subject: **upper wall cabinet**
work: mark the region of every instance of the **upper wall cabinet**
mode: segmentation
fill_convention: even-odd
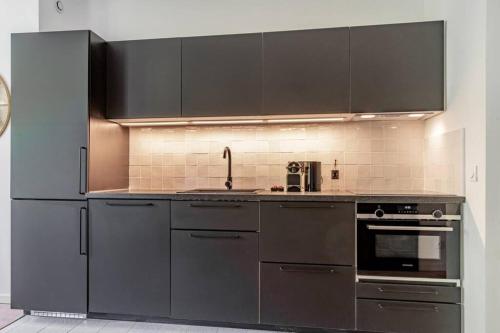
[[[349,28],[328,29],[263,33],[263,109],[265,114],[289,115],[294,114],[311,114],[349,112]]]
[[[437,110],[444,110],[445,83],[444,78],[444,22],[440,21],[435,22],[413,23],[358,27],[351,28],[351,112],[360,113],[391,112]]]
[[[182,117],[221,116],[238,116],[259,115],[261,111],[261,67],[262,34],[246,34],[244,35],[235,35],[200,37],[186,38],[182,40]]]
[[[84,199],[87,188],[87,157],[89,122],[89,108],[101,109],[98,102],[104,95],[104,90],[90,92],[89,88],[98,86],[91,83],[91,72],[102,72],[103,68],[90,68],[98,65],[91,57],[96,49],[104,49],[104,41],[89,31],[67,31],[63,32],[51,32],[12,34],[12,81],[13,101],[12,124],[12,159],[11,198],[38,199]]]
[[[141,118],[156,118],[181,117],[181,39],[165,39],[141,40],[113,42],[108,43],[107,56],[108,75],[107,82],[108,86],[107,105],[107,117],[114,119]]]

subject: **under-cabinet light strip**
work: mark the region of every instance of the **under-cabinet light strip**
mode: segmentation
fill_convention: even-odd
[[[260,124],[271,123],[275,124],[284,123],[307,123],[330,122],[335,122],[342,121],[346,118],[340,117],[336,117],[334,118],[316,118],[294,119],[271,119],[249,120],[208,120],[176,121],[162,121],[140,122],[119,122],[122,126],[131,127],[156,126],[176,126],[199,125],[227,125],[250,124]]]

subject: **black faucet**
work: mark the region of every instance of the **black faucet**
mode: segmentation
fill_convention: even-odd
[[[227,179],[225,183],[226,188],[229,190],[233,189],[232,188],[232,184],[231,167],[232,162],[231,157],[231,152],[230,148],[226,146],[224,149],[223,156],[223,157],[225,160],[227,155],[228,159],[228,174]]]

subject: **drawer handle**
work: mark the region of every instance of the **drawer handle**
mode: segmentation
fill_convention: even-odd
[[[315,205],[317,206],[311,205],[288,205],[280,204],[280,208],[299,209],[328,209],[335,208],[335,206],[333,205],[326,206],[322,205]]]
[[[388,290],[381,287],[379,287],[378,290],[383,293],[391,293],[408,294],[427,295],[439,295],[439,293],[437,290],[431,291],[420,291],[400,290]]]
[[[205,239],[238,239],[243,238],[239,235],[218,235],[198,234],[190,233],[190,237],[192,238]]]
[[[239,208],[242,206],[238,204],[190,204],[190,207],[197,208]]]
[[[154,206],[154,203],[125,203],[109,202],[104,203],[108,206],[117,207],[128,207],[126,206],[133,207],[149,207]]]
[[[414,311],[435,312],[439,312],[439,308],[436,306],[416,306],[408,307],[393,305],[384,305],[380,303],[378,303],[378,308],[381,310],[395,310],[410,311]]]
[[[318,267],[306,267],[308,268],[297,266],[280,266],[280,271],[287,272],[293,272],[314,273],[335,273],[335,270],[331,269],[332,268]]]

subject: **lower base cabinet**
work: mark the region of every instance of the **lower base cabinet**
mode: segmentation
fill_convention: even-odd
[[[379,300],[357,299],[357,330],[393,333],[457,333],[461,331],[461,306],[457,304],[391,301]]]
[[[90,209],[89,287],[89,312],[114,314],[166,317],[170,316],[170,201],[115,200],[91,200],[89,205]]]
[[[12,200],[12,271],[11,306],[18,309],[61,312],[87,313],[87,226],[87,201],[16,200]]]
[[[354,268],[342,266],[305,265],[262,263],[261,268],[261,322],[265,324],[320,328],[347,329],[354,329],[355,323],[355,287]]]
[[[172,287],[171,291],[172,317],[178,319],[186,319],[222,322],[258,324],[258,298],[259,278],[258,255],[258,234],[251,232],[200,231],[173,230],[171,234],[172,248]]]

